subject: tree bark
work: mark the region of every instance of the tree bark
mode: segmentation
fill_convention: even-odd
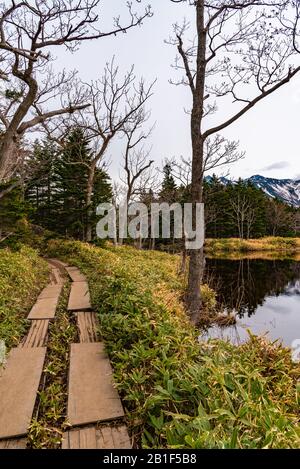
[[[91,242],[92,240],[92,224],[91,220],[92,210],[92,200],[94,185],[96,166],[96,161],[94,161],[91,165],[89,169],[89,172],[87,185],[86,202],[87,222],[86,226],[85,241],[87,242]]]
[[[204,1],[198,1],[196,5],[198,39],[197,62],[197,73],[196,84],[193,93],[193,106],[191,118],[192,157],[192,183],[191,187],[193,210],[193,229],[196,230],[196,205],[202,202],[203,180],[204,142],[201,131],[205,90],[206,58],[206,33],[204,23]],[[201,293],[200,286],[203,274],[203,248],[201,249],[195,249],[190,251],[189,275],[187,297],[187,305],[192,318],[201,311]]]

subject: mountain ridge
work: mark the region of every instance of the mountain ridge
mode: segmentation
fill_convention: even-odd
[[[243,180],[253,183],[252,184],[256,187],[262,190],[271,198],[276,198],[296,208],[300,208],[300,179],[284,179],[270,178],[257,174]],[[223,184],[235,183],[236,181],[223,177],[219,178]],[[211,176],[207,176],[207,180],[211,179]]]

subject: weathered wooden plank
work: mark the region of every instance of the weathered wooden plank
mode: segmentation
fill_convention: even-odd
[[[120,427],[103,427],[98,430],[96,434],[97,438],[97,448],[102,449],[131,449],[132,447],[128,433],[127,428],[124,426]]]
[[[62,449],[131,449],[132,447],[126,426],[122,426],[118,427],[104,427],[100,428],[94,427],[89,427],[71,430],[63,435],[63,440]]]
[[[18,347],[23,348],[44,347],[46,345],[49,325],[49,320],[33,320],[29,331],[27,336],[24,340]]]
[[[68,266],[68,264],[62,261],[57,259],[51,258],[52,259],[47,259],[48,262],[52,265],[60,269],[61,268],[69,267]]]
[[[66,270],[71,278],[72,281],[75,282],[86,282],[86,278],[80,271],[77,267],[66,267]]]
[[[26,449],[27,444],[27,440],[24,438],[22,439],[4,440],[0,441],[0,450],[5,449],[9,450],[13,450],[17,449],[22,450]]]
[[[54,298],[50,298],[38,299],[37,301],[31,310],[29,315],[28,318],[30,320],[39,320],[52,319],[55,317],[56,309],[58,304],[59,296],[58,296]]]
[[[91,310],[91,306],[89,288],[87,282],[72,282],[68,306],[68,310],[72,312],[87,311]]]
[[[0,439],[7,439],[26,435],[32,417],[38,389],[42,373],[46,352],[46,348],[29,348],[25,349],[12,349],[8,357],[7,363],[4,369],[0,371]]]
[[[94,312],[76,312],[77,323],[79,331],[80,341],[82,343],[92,343],[97,342],[98,337],[98,333],[97,331],[98,327],[98,323],[96,315]]]
[[[61,293],[63,284],[62,286],[62,284],[53,285],[51,284],[44,288],[38,297],[38,300],[42,299],[55,298],[59,297]]]
[[[85,343],[83,344],[73,344],[71,348],[70,361],[69,382],[68,417],[69,423],[73,426],[105,421],[115,419],[124,416],[123,408],[117,392],[113,384],[112,371],[110,363],[104,351],[104,345],[100,343]]]
[[[53,268],[51,269],[50,278],[50,285],[52,286],[59,285],[63,285],[65,281],[65,280],[59,269],[55,268]]]

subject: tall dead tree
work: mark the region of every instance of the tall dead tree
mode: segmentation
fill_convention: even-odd
[[[145,104],[152,95],[153,83],[147,86],[143,80],[137,81],[135,76],[133,67],[126,73],[124,77],[119,77],[119,70],[112,59],[111,63],[107,64],[102,78],[86,86],[86,91],[88,100],[91,104],[89,108],[78,112],[73,119],[75,125],[84,129],[87,136],[93,145],[93,158],[89,170],[89,175],[86,204],[88,213],[92,206],[92,200],[96,168],[103,159],[111,143],[117,135],[122,136],[137,125],[140,119],[141,113]],[[92,228],[89,223],[86,235],[87,242],[91,240],[92,232]]]
[[[143,128],[151,114],[146,112],[144,106],[137,112],[135,123],[125,126],[124,131],[126,141],[126,145],[123,164],[124,178],[121,177],[121,181],[125,184],[125,204],[127,208],[130,203],[136,196],[140,196],[152,188],[153,180],[153,173],[151,172],[151,168],[154,162],[150,157],[151,149],[145,151],[144,143],[151,134],[152,130],[146,131]],[[121,235],[119,239],[119,244],[123,244],[123,239]],[[139,239],[139,247],[142,242],[142,238]]]
[[[242,117],[259,103],[288,83],[300,72],[300,67],[291,65],[296,62],[295,56],[300,52],[299,41],[299,29],[300,9],[298,0],[279,1],[275,0],[246,0],[242,1],[230,0],[170,0],[174,3],[188,5],[194,10],[194,23],[191,25],[186,22],[174,25],[174,37],[171,41],[177,48],[179,54],[176,61],[176,68],[184,71],[184,76],[178,83],[188,86],[191,92],[192,101],[191,122],[192,157],[192,174],[191,197],[195,209],[197,203],[202,203],[203,178],[205,158],[205,142],[218,134]],[[190,251],[189,275],[187,304],[191,314],[201,311],[201,298],[200,287],[202,272],[203,248]],[[186,41],[186,34],[191,27],[196,40]],[[216,114],[215,118],[217,123],[211,127],[207,120],[211,123],[211,114]],[[196,210],[194,210],[193,223],[196,228]],[[222,110],[218,118],[218,109]]]
[[[145,133],[142,128],[145,123],[148,119],[148,114],[146,113],[144,108],[141,108],[136,116],[136,120],[132,126],[125,127],[124,131],[126,142],[126,146],[124,156],[124,166],[123,166],[125,177],[122,181],[126,186],[126,203],[128,206],[133,196],[140,195],[142,190],[146,189],[147,181],[143,180],[143,183],[141,187],[141,177],[146,174],[150,177],[148,171],[155,162],[149,158],[152,149],[145,150],[144,145],[142,143],[150,136],[152,129]]]
[[[88,103],[81,101],[80,96],[73,96],[74,100],[69,101],[65,95],[60,108],[46,109],[45,102],[45,95],[50,98],[65,91],[66,73],[61,74],[54,82],[50,79],[51,73],[49,65],[54,59],[52,52],[53,48],[63,46],[70,51],[75,51],[83,41],[93,40],[126,32],[130,29],[141,24],[144,19],[152,14],[149,6],[140,14],[134,13],[132,3],[127,2],[129,15],[126,24],[121,23],[120,18],[116,18],[108,31],[104,31],[101,27],[99,19],[101,0],[63,0],[29,1],[25,0],[18,2],[12,0],[0,4],[0,83],[1,87],[0,106],[0,183],[11,178],[18,163],[14,158],[20,140],[27,131],[52,118],[57,115],[70,114],[85,107]],[[68,83],[72,83],[72,77],[68,76]]]

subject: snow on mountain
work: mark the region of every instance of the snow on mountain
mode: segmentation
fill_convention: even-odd
[[[268,195],[273,198],[277,198],[291,205],[296,207],[300,207],[300,180],[284,179],[267,178],[259,175],[256,175],[249,178],[249,181],[253,183],[256,187],[260,188]]]
[[[268,178],[260,175],[256,175],[246,179],[254,185],[259,188],[263,190],[267,195],[273,198],[277,198],[290,205],[300,208],[300,180],[286,179],[282,179]],[[235,182],[223,177],[222,176],[221,181],[224,184],[233,183]],[[209,180],[212,178],[209,176],[205,179]]]

